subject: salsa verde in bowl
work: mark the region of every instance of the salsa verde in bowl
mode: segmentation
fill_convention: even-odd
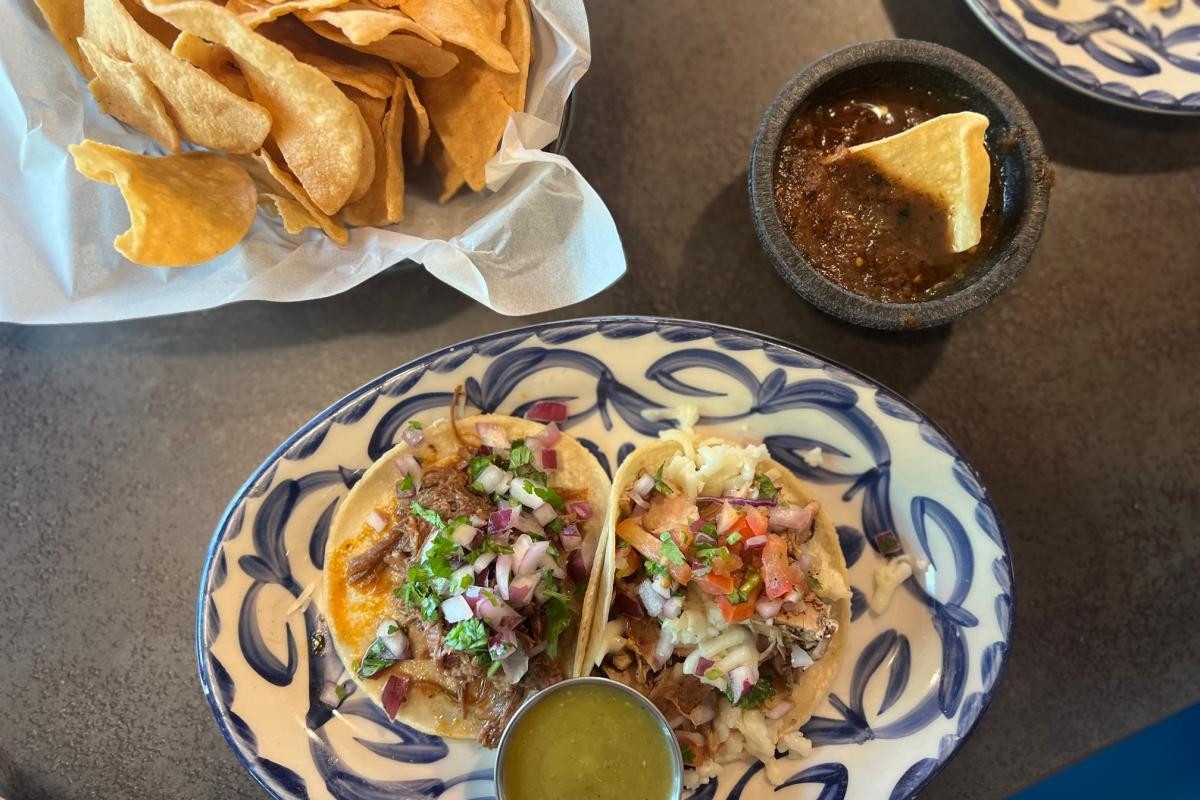
[[[999,79],[975,61],[942,46],[911,40],[885,40],[849,46],[812,63],[791,80],[769,106],[756,137],[749,170],[750,201],[759,239],[775,267],[796,291],[823,311],[855,324],[884,329],[924,328],[949,322],[996,297],[1024,269],[1042,232],[1052,175],[1039,134],[1021,103]],[[933,119],[956,114],[987,120],[982,142],[989,162],[976,246],[954,253],[939,236],[945,229],[945,214],[928,196],[901,181],[889,180],[860,159],[840,157],[869,143],[907,132]]]

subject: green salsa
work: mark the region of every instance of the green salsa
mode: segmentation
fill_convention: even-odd
[[[503,787],[508,800],[670,800],[675,778],[671,746],[658,720],[649,711],[619,688],[600,684],[579,684],[562,688],[534,705],[514,724],[505,747]]]

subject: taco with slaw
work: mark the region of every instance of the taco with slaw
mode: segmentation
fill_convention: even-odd
[[[406,428],[401,442],[371,466],[336,511],[327,544],[323,585],[323,608],[333,644],[359,686],[393,718],[427,733],[474,740],[494,748],[506,723],[528,694],[580,672],[584,653],[578,639],[589,626],[582,614],[596,604],[589,594],[589,575],[600,545],[610,482],[603,468],[579,442],[550,425],[494,414]]]
[[[617,472],[608,514],[603,573],[588,647],[587,666],[637,689],[665,713],[682,747],[690,787],[709,780],[723,762],[749,754],[762,760],[773,784],[781,779],[777,750],[806,756],[810,745],[798,731],[825,696],[840,666],[850,614],[848,573],[833,524],[792,473],[771,459],[762,444],[740,445],[726,440],[697,438],[689,431],[670,431],[667,439],[635,448]]]

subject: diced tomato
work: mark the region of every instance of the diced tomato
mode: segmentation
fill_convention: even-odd
[[[764,535],[767,531],[768,525],[768,521],[766,516],[756,508],[748,507],[744,519],[746,525],[750,532],[751,536]]]
[[[731,604],[725,596],[717,596],[716,601],[722,613],[724,620],[731,623],[743,622],[748,620],[754,615],[754,602],[749,601],[737,604]]]
[[[793,562],[789,567],[789,576],[793,584],[793,588],[802,587],[807,583],[807,572],[801,568],[800,564]]]
[[[710,594],[719,595],[725,595],[731,593],[734,588],[734,579],[729,575],[719,575],[713,572],[696,579],[700,589]]]
[[[741,534],[741,540],[739,544],[743,543],[745,539],[754,535],[746,517],[742,516],[730,528],[726,535],[736,532]]]
[[[787,544],[784,538],[776,534],[767,534],[767,541],[762,550],[762,572],[767,596],[771,599],[776,599],[785,595],[792,590],[792,579],[789,569],[787,555]]]
[[[730,575],[743,567],[743,560],[735,554],[731,553],[728,555],[721,555],[712,559],[712,572],[721,575]]]
[[[662,554],[662,542],[644,529],[633,519],[624,519],[617,525],[616,533],[621,539],[628,543],[646,558],[654,561],[667,567],[674,579],[681,584],[686,585],[691,579],[691,568],[686,564],[677,564],[670,561]]]

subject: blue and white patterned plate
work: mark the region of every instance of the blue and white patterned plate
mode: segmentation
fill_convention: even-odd
[[[846,661],[827,701],[804,730],[816,746],[809,758],[789,764],[791,778],[774,794],[757,764],[733,764],[695,798],[909,798],[927,783],[959,747],[991,700],[1008,653],[1013,604],[1011,564],[1000,524],[976,473],[941,430],[908,402],[863,376],[783,342],[712,324],[623,316],[551,323],[489,335],[437,351],[372,381],[324,411],[281,445],[234,496],[216,530],[201,578],[196,635],[201,683],[222,732],[244,767],[276,798],[337,798],[347,800],[492,797],[492,753],[465,741],[442,740],[390,722],[359,692],[340,700],[330,689],[348,677],[330,647],[317,656],[308,645],[321,615],[311,595],[322,568],[325,540],[337,503],[410,418],[428,421],[445,415],[454,386],[463,385],[470,403],[483,411],[519,414],[535,399],[562,399],[572,412],[566,425],[609,469],[664,425],[643,419],[643,409],[688,403],[700,405],[703,424],[730,436],[764,438],[774,457],[809,482],[837,525],[855,592]],[[923,586],[911,579],[882,617],[865,609],[875,565],[881,563],[871,535],[886,529],[898,531],[908,552],[926,557],[933,565]],[[803,455],[819,445],[824,463],[811,467]]]
[[[1200,0],[966,0],[967,4],[1000,39],[1028,61],[1060,81],[1101,100],[1136,109],[1179,114],[1200,114]]]

